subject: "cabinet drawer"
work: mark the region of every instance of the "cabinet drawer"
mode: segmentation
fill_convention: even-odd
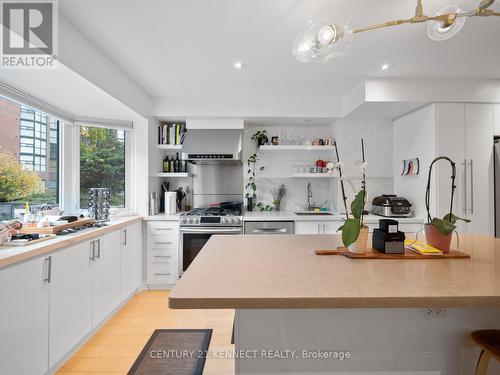
[[[177,248],[162,249],[158,248],[153,248],[148,250],[148,258],[150,262],[173,262],[177,263],[178,255]]]
[[[156,222],[147,222],[147,235],[158,235],[162,236],[169,235],[178,236],[179,223],[175,221],[160,221]]]
[[[148,263],[148,283],[153,284],[170,284],[172,285],[176,283],[178,279],[178,274],[177,263]]]
[[[148,236],[148,249],[157,248],[177,248],[179,242],[178,237],[174,236]]]

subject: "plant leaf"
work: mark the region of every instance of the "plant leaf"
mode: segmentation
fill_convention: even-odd
[[[354,217],[354,218],[359,219],[361,216],[364,204],[364,192],[362,189],[355,197],[351,204],[351,210]]]
[[[344,246],[348,247],[350,245],[356,241],[359,235],[361,227],[360,222],[358,219],[349,218],[351,219],[347,219],[342,227],[342,239]]]
[[[454,224],[449,221],[437,218],[435,218],[431,221],[431,225],[442,234],[446,236],[454,231],[456,227]]]
[[[453,214],[446,214],[443,218],[442,220],[447,221],[454,225],[455,225],[458,220],[465,221],[463,222],[469,223],[471,220],[459,217]]]

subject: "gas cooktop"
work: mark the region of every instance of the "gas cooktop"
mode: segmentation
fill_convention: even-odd
[[[192,226],[242,226],[242,218],[240,210],[225,209],[220,207],[210,207],[208,208],[197,208],[189,212],[180,215],[180,222],[181,226],[189,225]]]

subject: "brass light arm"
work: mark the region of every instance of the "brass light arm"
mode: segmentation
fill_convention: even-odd
[[[389,21],[384,23],[373,25],[367,27],[356,29],[352,31],[354,34],[372,30],[388,27],[396,26],[404,24],[411,23],[411,19],[406,19],[404,20],[399,20]]]

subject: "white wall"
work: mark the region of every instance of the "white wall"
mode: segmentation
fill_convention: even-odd
[[[394,187],[395,194],[405,197],[410,200],[415,211],[415,216],[423,218],[426,218],[425,197],[428,167],[436,155],[436,109],[435,105],[430,105],[410,113],[394,121],[393,126],[393,151]],[[417,156],[420,160],[420,174],[412,176],[401,176],[402,166],[402,160],[407,159],[416,158]],[[432,194],[431,199],[431,207],[435,207],[436,191],[437,188],[436,179],[434,179],[431,189]],[[434,218],[437,212],[430,212]]]

